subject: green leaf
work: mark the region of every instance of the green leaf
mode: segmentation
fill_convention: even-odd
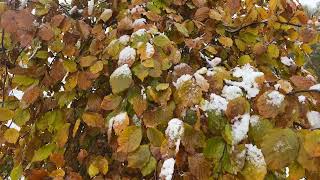
[[[208,126],[209,130],[213,132],[214,133],[220,132],[220,131],[224,129],[225,125],[227,124],[227,120],[222,115],[218,114],[217,113],[213,111],[209,111],[208,113],[207,111],[208,117]]]
[[[14,111],[11,110],[6,108],[0,108],[0,122],[3,121],[7,121],[13,118],[14,116]]]
[[[23,170],[21,164],[18,164],[20,165],[14,167],[11,172],[10,175],[11,180],[19,180],[22,175]]]
[[[50,111],[44,114],[36,123],[36,127],[41,130],[43,130],[48,129],[50,133],[51,132],[58,130],[62,127],[63,127],[64,123],[63,114],[60,110],[53,110],[55,111]]]
[[[155,128],[148,128],[147,131],[147,136],[150,142],[153,146],[160,147],[165,138],[164,139],[164,134],[163,136],[162,132]]]
[[[153,156],[151,156],[148,163],[144,166],[141,170],[142,175],[145,176],[149,175],[151,173],[156,169],[157,161]]]
[[[127,64],[125,64],[115,70],[111,75],[110,78],[110,83],[112,90],[113,93],[116,94],[121,92],[129,88],[133,82],[132,78],[132,74],[130,69]]]
[[[249,138],[254,139],[252,140],[256,143],[254,144],[261,144],[263,136],[267,133],[267,131],[271,130],[274,127],[268,119],[264,119],[260,118],[257,123],[254,124],[254,125],[251,123],[248,134]]]
[[[12,129],[7,129],[4,134],[4,139],[9,143],[15,144],[17,141],[19,137],[19,131],[15,130],[17,129],[10,128]]]
[[[142,139],[142,131],[140,127],[134,126],[127,126],[119,136],[117,140],[119,146],[117,150],[119,152],[129,153],[135,151],[139,146]]]
[[[15,111],[15,116],[14,114],[13,121],[19,126],[21,126],[25,125],[26,122],[29,121],[30,117],[30,114],[28,109],[22,109],[20,108]]]
[[[43,146],[34,152],[34,156],[32,158],[31,162],[35,162],[44,160],[48,158],[52,153],[56,146],[54,145],[56,144],[49,143],[51,144],[47,144]]]
[[[189,33],[185,26],[179,23],[174,23],[174,24],[178,31],[184,35],[185,37],[189,37]]]
[[[206,158],[213,159],[214,162],[219,161],[223,154],[224,149],[225,147],[225,143],[222,137],[215,137],[208,139],[205,147],[203,151],[203,153]]]
[[[38,80],[27,76],[21,75],[15,75],[12,80],[12,83],[16,84],[20,86],[30,86],[30,85],[38,83]]]
[[[252,62],[252,60],[250,56],[248,55],[244,55],[240,57],[238,61],[239,66],[240,65],[244,65]]]
[[[268,131],[262,140],[261,147],[263,153],[265,157],[266,162],[268,166],[268,169],[274,170],[281,169],[287,166],[295,160],[298,154],[299,148],[299,143],[297,135],[290,129],[273,129]]]
[[[77,71],[77,66],[76,62],[70,60],[67,60],[63,61],[63,63],[64,69],[68,72],[72,72],[70,73],[75,72]]]
[[[40,59],[48,59],[48,55],[49,57],[48,52],[49,51],[39,51],[36,53],[36,57]]]
[[[135,168],[140,168],[140,169],[144,167],[149,161],[151,154],[149,149],[149,145],[141,145],[137,150],[129,154],[128,159],[128,167]]]
[[[171,42],[167,36],[163,34],[156,36],[153,40],[153,41],[155,45],[160,47],[164,47],[170,44]]]
[[[279,55],[279,50],[277,46],[278,45],[272,44],[270,46],[269,44],[267,51],[269,56],[273,58],[277,58]]]
[[[144,80],[149,74],[148,69],[140,63],[136,65],[135,65],[132,70],[133,70],[134,75],[138,77],[141,81],[145,81]]]

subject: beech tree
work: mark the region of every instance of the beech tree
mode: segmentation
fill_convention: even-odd
[[[201,180],[220,179],[226,180],[230,179],[259,180],[284,179],[297,180],[303,178],[313,180],[320,179],[320,89],[315,70],[304,67],[313,51],[312,46],[320,41],[316,19],[309,19],[297,0],[106,0],[74,0],[69,4],[53,0],[8,0],[0,3],[1,61],[0,156],[0,179],[17,180],[24,177],[31,180],[46,179],[68,179],[72,180],[89,179],[197,179]]]

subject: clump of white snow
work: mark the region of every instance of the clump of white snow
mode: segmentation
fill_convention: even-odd
[[[130,40],[130,36],[128,35],[123,35],[120,37],[119,38],[120,43],[126,45]]]
[[[155,51],[155,50],[152,44],[148,42],[147,44],[146,42],[146,58],[150,58],[154,55]]]
[[[128,65],[129,64],[125,64],[119,67],[111,74],[110,78],[121,76],[125,76],[132,77],[132,74],[130,69]]]
[[[320,113],[316,111],[311,111],[307,113],[307,118],[309,123],[311,127],[311,129],[315,129],[320,128]]]
[[[175,162],[175,159],[171,158],[166,160],[165,160],[162,166],[161,171],[159,175],[160,178],[164,178],[166,180],[171,180],[173,175]]]
[[[251,98],[256,96],[259,92],[259,87],[256,81],[256,78],[263,76],[265,74],[262,72],[257,71],[249,64],[247,64],[241,67],[237,67],[233,69],[233,76],[235,77],[242,78],[242,80],[243,81],[239,82],[228,80],[226,80],[226,83],[232,85],[237,86],[244,89],[247,93],[246,97],[250,99]]]
[[[282,63],[287,66],[291,66],[295,64],[295,63],[292,58],[284,57],[282,57],[280,58]]]
[[[309,88],[309,90],[315,90],[320,91],[320,83],[315,85],[314,85]]]
[[[121,50],[121,52],[119,54],[119,58],[118,65],[128,64],[130,66],[134,63],[136,55],[136,53],[135,49],[134,49],[129,46],[128,46]]]
[[[237,144],[247,137],[247,134],[249,130],[250,114],[246,113],[246,114],[238,116],[233,120],[236,120],[234,124],[232,125],[232,129],[233,145],[235,145]]]
[[[173,118],[168,122],[168,126],[165,132],[166,135],[169,139],[169,143],[174,143],[176,147],[176,154],[179,150],[180,143],[184,132],[184,126],[183,121],[179,120],[181,119]]]
[[[251,116],[249,122],[250,120],[250,125],[253,127],[257,125],[260,119],[261,118],[257,115],[253,115]]]
[[[306,102],[306,97],[302,95],[298,96],[298,101],[303,104],[307,103]]]
[[[177,89],[181,87],[182,84],[183,86],[183,83],[192,79],[192,76],[188,74],[183,74],[185,75],[180,76],[175,83],[174,81],[173,84]]]
[[[247,153],[246,160],[250,162],[250,163],[254,165],[258,168],[266,168],[266,163],[262,152],[261,149],[257,148],[257,146],[250,144],[245,144],[245,146],[247,149]]]
[[[231,86],[225,85],[223,88],[221,96],[225,97],[228,100],[232,100],[242,96],[242,90],[237,86]]]
[[[203,104],[201,105],[201,109],[204,111],[208,111],[212,110],[215,111],[216,114],[220,114],[225,111],[226,111],[228,103],[228,101],[224,98],[220,96],[213,93],[213,94],[210,95],[210,101],[205,100]]]
[[[146,24],[146,19],[144,18],[139,18],[141,19],[137,19],[133,22],[133,26],[135,27],[142,26]]]
[[[222,59],[220,57],[216,57],[210,60],[206,60],[208,64],[212,67],[214,67],[221,63]]]
[[[94,0],[89,0],[88,3],[88,14],[90,17],[93,13],[94,5]]]
[[[141,36],[145,34],[146,34],[146,29],[140,29],[132,33],[131,37],[137,36]]]
[[[270,104],[274,106],[280,107],[280,106],[283,101],[285,97],[285,96],[278,91],[275,90],[271,92],[267,95],[267,103]]]
[[[108,134],[108,142],[110,142],[111,135],[112,131],[112,129],[117,129],[121,127],[124,123],[127,123],[128,126],[129,123],[128,118],[129,118],[127,114],[127,112],[122,112],[117,115],[113,117],[109,120],[108,127],[107,136]]]

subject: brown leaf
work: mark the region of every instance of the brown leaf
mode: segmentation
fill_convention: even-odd
[[[87,39],[89,36],[91,32],[91,27],[82,20],[78,20],[80,21],[77,21],[77,26],[80,32],[82,37],[85,39]]]
[[[291,82],[297,87],[297,89],[301,90],[308,89],[315,84],[313,81],[305,77],[301,76],[293,75],[295,76],[290,77]]]
[[[268,96],[272,91],[270,90],[263,93],[263,94],[258,97],[256,104],[257,109],[260,115],[265,118],[274,118],[280,113],[284,111],[285,107],[285,103],[283,102],[278,106],[272,104],[268,102],[269,98]]]
[[[64,156],[63,154],[59,153],[54,153],[50,155],[50,161],[53,162],[56,166],[57,167],[63,167],[65,163]]]
[[[226,7],[228,7],[230,11],[231,16],[232,15],[236,13],[240,8],[241,7],[241,3],[240,0],[227,0]]]
[[[104,98],[101,104],[101,108],[105,110],[112,110],[116,108],[121,103],[122,99],[122,97],[117,95],[110,94],[110,95],[104,97]]]
[[[207,7],[202,7],[198,9],[197,10],[194,16],[195,20],[200,21],[204,21],[207,17],[208,19],[209,14],[209,10],[211,10]]]
[[[82,118],[85,123],[89,126],[92,127],[96,127],[103,128],[105,123],[104,124],[104,120],[101,114],[90,112],[85,112],[84,114],[83,112]]]
[[[21,108],[24,108],[22,109],[29,107],[31,105],[37,100],[41,93],[41,89],[37,86],[32,86],[25,90],[25,91],[22,98],[21,103]]]
[[[205,159],[205,157],[201,154],[196,154],[192,156],[187,157],[189,158],[188,159],[189,168],[193,176],[194,176],[199,180],[206,180],[210,179],[211,171],[211,163]]]
[[[227,117],[231,120],[240,115],[242,115],[250,111],[250,105],[248,101],[243,97],[239,97],[230,101],[229,102],[227,106],[227,109],[225,113]]]
[[[53,18],[52,16],[51,22],[50,22],[53,27],[58,27],[62,24],[66,17],[66,16],[59,14],[57,16],[56,14]]]
[[[49,41],[54,37],[54,33],[52,29],[52,28],[49,23],[45,23],[47,24],[42,25],[38,33],[38,35],[41,39],[45,41]]]

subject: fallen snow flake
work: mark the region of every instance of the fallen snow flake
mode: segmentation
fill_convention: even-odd
[[[278,91],[275,90],[271,92],[267,95],[267,103],[275,106],[280,107],[281,104],[284,100],[285,96]]]
[[[130,40],[130,36],[128,35],[122,35],[119,39],[120,43],[126,45]]]
[[[257,125],[259,121],[260,117],[257,115],[253,115],[252,117],[251,115],[249,122],[250,120],[250,125],[253,127]]]
[[[94,0],[89,0],[88,3],[88,14],[90,17],[93,13],[94,5]]]
[[[146,24],[146,19],[144,18],[138,18],[140,19],[136,19],[133,23],[133,26],[136,27],[142,26]]]
[[[309,90],[315,90],[320,91],[320,83],[315,85],[314,85],[309,88]]]
[[[197,73],[194,74],[194,75],[196,82],[197,85],[201,87],[201,89],[205,92],[207,92],[209,88],[209,84],[207,80],[201,75]]]
[[[233,145],[235,145],[237,144],[247,137],[247,134],[249,130],[250,115],[247,113],[248,114],[241,115],[235,118],[234,120],[236,120],[234,124],[232,125],[232,129]]]
[[[192,76],[188,74],[185,74],[181,76],[176,80],[178,81],[174,82],[173,81],[173,85],[178,89],[183,83],[192,79]]]
[[[184,132],[184,126],[183,121],[179,120],[181,119],[173,118],[168,122],[168,126],[166,130],[165,131],[166,136],[169,138],[169,143],[174,143],[176,147],[176,154],[179,150],[179,148],[182,136]]]
[[[295,61],[294,63],[293,59],[286,57],[282,57],[280,58],[282,63],[287,66],[291,66],[295,64]]]
[[[19,10],[21,10],[27,5],[28,1],[29,0],[20,0],[20,3]]]
[[[125,64],[119,67],[111,74],[110,78],[119,76],[123,75],[124,76],[132,77],[132,74],[130,69],[128,65],[129,64]]]
[[[122,123],[128,119],[128,117],[127,112],[122,112],[117,115],[113,117],[112,116],[113,122],[113,127],[116,127],[117,125],[124,124]]]
[[[232,85],[240,87],[244,89],[247,93],[246,97],[250,99],[256,96],[259,92],[259,87],[256,81],[256,78],[263,76],[265,74],[262,72],[257,71],[249,64],[245,64],[245,65],[240,68],[241,67],[237,67],[233,69],[233,76],[235,77],[242,78],[242,81],[240,82],[233,81],[229,80],[226,80],[226,83]]]
[[[123,49],[122,50],[119,54],[119,58],[118,65],[128,64],[130,66],[134,63],[136,55],[136,50],[132,48],[129,46],[128,46]]]
[[[213,93],[213,94],[210,95],[210,101],[205,100],[203,104],[201,105],[201,109],[205,111],[209,111],[212,110],[216,112],[214,113],[220,114],[225,111],[226,111],[228,103],[228,101],[224,98],[220,96]]]
[[[309,123],[311,127],[311,129],[315,129],[320,128],[320,113],[316,111],[311,111],[307,113],[307,118]]]
[[[154,55],[155,51],[155,50],[152,44],[148,42],[147,44],[146,42],[146,58],[150,58]]]
[[[166,160],[165,160],[162,166],[161,171],[159,175],[160,178],[164,178],[166,180],[171,180],[173,175],[175,163],[175,159],[171,158]]]
[[[247,153],[246,160],[253,164],[254,165],[258,168],[266,168],[266,163],[262,152],[261,149],[257,148],[257,146],[250,144],[245,144],[246,150],[247,148]]]
[[[305,96],[301,95],[299,96],[298,97],[298,101],[303,104],[305,104],[306,98]]]
[[[242,96],[242,90],[237,86],[231,86],[225,85],[223,88],[221,96],[225,97],[228,100],[232,100],[234,99]]]

